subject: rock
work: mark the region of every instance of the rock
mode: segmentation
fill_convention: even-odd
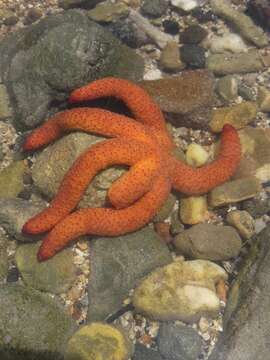
[[[241,97],[245,100],[250,101],[255,101],[256,99],[256,94],[254,90],[254,89],[249,86],[245,84],[240,84],[239,87],[238,92]]]
[[[159,352],[150,348],[148,348],[145,346],[139,343],[138,342],[135,346],[135,350],[132,360],[163,360],[163,359],[159,353]]]
[[[209,195],[209,205],[213,207],[223,206],[227,204],[239,202],[253,197],[261,191],[261,187],[260,182],[255,176],[251,176],[249,177],[235,180],[228,182],[222,185],[218,186],[211,191]]]
[[[166,46],[168,42],[173,41],[173,37],[161,31],[155,26],[151,24],[149,20],[144,17],[139,13],[136,11],[132,9],[130,9],[129,17],[131,21],[133,21],[136,25],[140,29],[145,32],[145,33],[156,45],[162,49]]]
[[[263,183],[270,181],[270,134],[264,129],[247,127],[239,131],[239,134],[241,143],[242,155],[240,163],[238,168],[233,177],[237,179],[249,176],[254,176],[258,179]]]
[[[131,20],[127,18],[128,19],[120,19],[108,24],[106,28],[116,37],[122,42],[128,46],[132,48],[137,48],[147,43],[149,40],[148,36],[138,27]]]
[[[242,101],[244,102],[228,107],[219,108],[213,111],[212,119],[209,124],[211,131],[216,132],[221,132],[223,127],[226,123],[233,125],[236,129],[240,129],[246,126],[256,118],[257,112],[257,107],[256,103],[252,102]]]
[[[192,360],[197,359],[201,352],[202,346],[202,340],[198,333],[192,328],[179,324],[169,322],[171,323],[162,323],[160,327],[157,339],[158,347],[159,351],[163,357],[167,360]]]
[[[10,102],[9,97],[6,86],[2,84],[0,84],[0,119],[3,120],[4,120],[12,116],[12,111],[10,107]]]
[[[253,218],[258,218],[270,212],[270,199],[268,198],[263,199],[259,198],[255,198],[247,200],[246,200],[242,202],[242,209],[247,211]]]
[[[71,338],[68,343],[65,356],[66,360],[110,359],[119,360],[128,360],[133,352],[133,346],[123,331],[111,325],[110,324],[97,323],[91,323],[80,328]]]
[[[2,226],[11,237],[14,237],[18,240],[22,242],[29,242],[40,238],[40,236],[34,236],[24,235],[21,233],[22,227],[28,219],[29,219],[44,209],[45,205],[39,202],[32,203],[32,204],[25,200],[21,199],[0,199],[0,226]]]
[[[42,12],[39,8],[32,7],[34,8],[30,8],[24,20],[24,24],[27,25],[29,25],[33,23],[42,17],[43,13]]]
[[[185,68],[185,64],[181,61],[179,51],[178,44],[175,42],[168,42],[167,44],[162,51],[160,56],[159,63],[160,67],[165,71],[170,72],[176,72],[184,69]]]
[[[266,88],[262,86],[259,86],[258,89],[258,96],[257,100],[259,105],[260,111],[265,112],[270,112],[270,91]]]
[[[181,43],[188,44],[197,44],[199,43],[206,38],[207,34],[207,30],[202,27],[201,26],[196,24],[197,25],[192,25],[188,27],[182,32],[181,31],[180,36],[179,38]]]
[[[254,19],[254,20],[258,25],[263,27],[266,29],[270,30],[270,6],[269,1],[265,0],[252,0],[247,3],[247,14]]]
[[[158,212],[153,219],[154,222],[161,222],[167,219],[171,213],[176,203],[177,198],[176,197],[174,194],[170,194],[168,198],[161,208]]]
[[[270,299],[269,295],[270,287],[270,244],[269,240],[270,232],[269,224],[253,241],[253,243],[245,260],[242,264],[236,279],[233,283],[230,290],[223,321],[224,329],[214,350],[209,359],[210,360],[266,360],[269,356],[268,343],[270,336],[270,330],[269,326],[270,320],[270,315],[269,311],[270,305]]]
[[[209,217],[207,205],[207,200],[205,196],[190,196],[186,198],[182,198],[180,204],[180,213],[179,211],[181,221],[185,224],[193,225],[204,221],[208,219]]]
[[[263,70],[265,67],[259,52],[253,49],[246,53],[232,54],[226,53],[209,55],[206,61],[206,66],[209,70],[214,72],[214,74],[219,75],[237,74],[255,72]]]
[[[237,98],[238,94],[238,84],[237,80],[234,76],[230,75],[227,75],[218,80],[217,87],[217,91],[220,96],[223,100],[228,101],[228,102],[233,101]]]
[[[132,301],[136,311],[143,314],[147,317],[157,320],[167,321],[174,320],[181,320],[187,322],[196,322],[202,315],[212,316],[216,316],[219,310],[219,300],[215,292],[215,283],[222,279],[226,279],[227,275],[223,269],[215,264],[205,260],[195,260],[197,261],[174,262],[166,266],[153,271],[150,275],[146,276],[135,290],[133,296]]]
[[[87,8],[85,9],[93,8],[97,4],[103,0],[90,0],[92,1],[86,0],[59,0],[59,6],[66,10],[66,9],[77,8]]]
[[[0,353],[2,359],[10,360],[21,359],[33,360],[37,358],[38,353],[40,358],[44,358],[40,354],[52,354],[54,360],[58,360],[63,359],[63,354],[68,340],[75,329],[75,324],[71,318],[66,315],[62,306],[48,295],[29,288],[13,284],[15,285],[4,285],[0,287],[0,307],[5,310],[0,312],[0,331],[3,335],[0,340],[1,348]]]
[[[184,225],[179,218],[179,210],[177,209],[178,210],[174,210],[171,216],[171,225],[170,230],[173,235],[175,235],[183,231],[184,229]]]
[[[196,45],[192,45],[186,44],[188,45],[183,45],[180,49],[180,56],[182,61],[191,67],[196,68],[204,68],[205,66],[205,49],[200,46]]]
[[[75,132],[66,136],[49,146],[37,155],[36,160],[32,168],[32,177],[35,185],[46,197],[51,198],[55,195],[64,176],[79,155],[92,145],[103,139],[100,137],[88,134]],[[80,207],[96,207],[104,205],[107,190],[115,179],[119,177],[122,171],[110,168],[104,171],[99,174],[88,187],[82,199],[79,204]]]
[[[246,211],[232,210],[234,211],[231,211],[227,214],[226,221],[231,225],[235,227],[243,238],[246,239],[250,239],[255,233],[255,222],[251,215]]]
[[[148,16],[156,18],[162,16],[166,11],[168,7],[168,2],[165,0],[144,0],[142,4],[141,9],[142,13]]]
[[[2,8],[0,10],[0,24],[5,24],[7,25],[6,21],[7,22],[10,20],[8,19],[14,18],[15,14],[14,12],[8,9]]]
[[[171,4],[175,7],[185,11],[188,12],[200,6],[201,1],[199,0],[171,0]]]
[[[179,30],[179,26],[178,22],[174,20],[167,19],[163,21],[162,24],[165,32],[169,34],[174,35],[178,34]]]
[[[228,51],[228,52],[235,53],[244,53],[248,51],[248,47],[239,35],[233,33],[229,33],[221,36],[212,36],[204,42],[206,46],[210,49],[211,53],[224,53]]]
[[[87,14],[90,19],[99,22],[106,23],[118,20],[127,17],[129,12],[127,5],[122,2],[114,3],[110,1],[105,1],[96,5],[93,9],[89,10]]]
[[[13,198],[17,197],[19,193],[23,190],[24,186],[23,181],[23,176],[26,169],[26,167],[23,161],[14,161],[14,162],[10,164],[10,165],[0,172],[0,198],[3,199]]]
[[[158,104],[163,112],[165,112],[165,116],[177,126],[185,126],[197,128],[207,127],[206,126],[210,118],[204,115],[212,106],[215,101],[214,88],[214,79],[211,73],[205,70],[199,70],[195,71],[184,71],[181,75],[157,80],[145,81],[139,83],[150,95]]]
[[[46,17],[38,23],[22,29],[5,38],[0,44],[0,76],[12,96],[12,107],[14,111],[14,123],[17,128],[33,127],[40,123],[50,114],[52,102],[62,103],[71,90],[96,79],[112,75],[133,80],[139,80],[142,76],[144,67],[142,58],[137,55],[133,50],[125,46],[109,32],[101,26],[90,20],[85,13],[77,10],[71,10]],[[99,44],[99,46],[89,46],[89,44]]]
[[[205,223],[196,225],[182,232],[175,237],[174,244],[178,252],[184,255],[197,259],[213,260],[214,261],[227,260],[238,255],[240,252],[242,246],[242,242],[236,230],[230,226],[219,226]]]
[[[209,154],[201,145],[194,143],[189,144],[186,151],[186,160],[187,164],[188,164],[195,167],[199,167],[206,164],[209,158]]]
[[[18,247],[15,256],[16,264],[26,285],[38,290],[58,294],[65,292],[71,287],[76,277],[76,269],[73,260],[73,254],[71,249],[66,249],[45,262],[38,262],[37,257],[37,252],[42,242],[40,242],[33,244],[26,244]]]
[[[4,281],[7,277],[8,271],[8,256],[7,252],[8,240],[6,236],[1,232],[0,235],[0,282]]]
[[[211,4],[212,10],[215,14],[221,17],[230,23],[243,37],[259,47],[265,47],[268,43],[268,36],[264,33],[262,29],[256,26],[249,17],[238,11],[233,8],[229,3],[224,0],[211,0]]]
[[[99,238],[91,242],[91,254],[90,263],[91,265],[89,286],[88,290],[89,298],[88,319],[91,321],[98,321],[103,320],[110,314],[121,308],[122,302],[140,278],[159,266],[163,266],[171,261],[171,255],[166,245],[151,228],[147,227],[134,233],[123,236],[111,238]]]

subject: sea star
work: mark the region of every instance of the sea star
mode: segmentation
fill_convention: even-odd
[[[65,131],[78,130],[105,135],[112,138],[96,144],[80,156],[75,162],[65,176],[56,196],[48,208],[25,223],[23,233],[36,234],[51,230],[44,239],[38,253],[38,258],[41,262],[51,257],[78,236],[85,234],[114,236],[134,231],[147,224],[165,202],[172,188],[187,194],[199,195],[206,192],[230,178],[238,166],[241,156],[241,148],[237,131],[227,123],[223,128],[219,155],[213,162],[200,168],[193,168],[178,160],[173,155],[174,144],[169,134],[161,111],[157,105],[142,88],[126,80],[113,78],[104,78],[72,92],[69,99],[70,103],[86,101],[108,96],[113,96],[124,101],[133,114],[134,119],[97,108],[76,108],[58,113],[28,136],[23,146],[23,150],[33,150],[45,145],[60,137]],[[70,213],[75,208],[88,185],[97,172],[114,164],[125,164],[130,166],[130,170],[114,183],[107,194],[113,208],[97,208],[83,209]]]

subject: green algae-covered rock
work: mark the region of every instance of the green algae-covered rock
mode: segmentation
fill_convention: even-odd
[[[24,186],[23,183],[23,175],[26,169],[25,165],[23,161],[14,161],[14,162],[10,164],[10,165],[0,172],[0,198],[14,198],[22,191]]]
[[[64,292],[70,288],[76,277],[76,269],[73,260],[73,254],[71,249],[66,249],[45,262],[38,262],[37,257],[37,252],[41,244],[41,242],[33,244],[26,244],[18,247],[15,257],[15,261],[24,281],[27,285],[39,290],[45,291],[57,294]]]
[[[27,287],[11,284],[13,285],[4,285],[0,287],[0,308],[2,309],[0,313],[0,358],[7,360],[34,360],[38,359],[43,360],[54,360],[63,359],[62,355],[68,340],[75,330],[76,327],[74,321],[65,313],[63,308],[58,302],[47,295]]]
[[[84,326],[72,336],[68,343],[65,360],[125,360],[129,359],[133,351],[133,347],[127,338],[123,331],[111,325],[96,322],[88,325]]]

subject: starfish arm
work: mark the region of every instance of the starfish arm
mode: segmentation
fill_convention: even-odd
[[[43,261],[53,256],[68,244],[74,239],[81,235],[88,234],[103,236],[116,236],[137,230],[147,224],[156,213],[166,200],[170,192],[171,187],[169,179],[165,176],[159,176],[153,184],[153,188],[134,204],[127,208],[118,210],[112,209],[101,208],[81,209],[69,215],[56,225],[44,239],[38,253],[38,257],[39,261]]]
[[[239,137],[237,131],[230,125],[226,124],[223,128],[221,139],[221,146],[219,154],[216,160],[211,163],[200,168],[193,168],[173,158],[170,159],[172,184],[173,188],[186,194],[195,195],[205,193],[228,180],[234,173],[239,164],[241,157],[241,146]]]
[[[72,92],[69,98],[70,103],[86,101],[92,100],[103,97],[112,96],[123,101],[131,111],[135,119],[143,124],[149,126],[154,130],[159,130],[159,137],[162,145],[170,149],[174,147],[174,145],[167,130],[165,121],[162,113],[158,105],[156,104],[145,90],[139,86],[127,80],[111,77],[97,80]]]
[[[131,118],[104,110],[95,108],[77,108],[57,113],[41,126],[33,131],[26,139],[23,145],[23,149],[28,151],[37,149],[52,142],[57,139],[66,132],[73,130],[78,130],[90,133],[94,133],[111,137],[123,137],[129,139],[133,139],[148,143],[156,142],[156,139],[146,127]]]
[[[109,166],[116,164],[126,164],[131,166],[149,157],[156,159],[157,165],[159,167],[159,159],[156,155],[156,153],[142,143],[133,140],[127,141],[119,138],[104,141],[93,146],[79,157],[72,166],[65,176],[61,184],[58,192],[54,199],[51,203],[49,207],[25,223],[22,231],[25,233],[35,234],[47,231],[51,229],[56,224],[73,210],[81,198],[88,185],[96,174],[101,170]],[[128,193],[122,192],[122,197],[118,197],[118,201],[127,202],[124,197],[127,196],[129,201],[132,200],[132,193]],[[130,178],[130,189],[135,187],[134,192],[136,201],[136,189],[137,183],[132,184],[132,178]],[[144,166],[140,170],[144,177]],[[151,178],[146,181],[151,181]]]
[[[126,174],[122,175],[119,179],[114,182],[108,192],[108,197],[112,205],[117,209],[124,208],[129,206],[150,190],[153,185],[155,178],[161,170],[161,166],[160,162],[158,162],[156,157],[148,157],[132,166]]]

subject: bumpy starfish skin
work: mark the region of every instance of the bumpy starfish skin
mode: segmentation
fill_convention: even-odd
[[[160,110],[143,89],[125,80],[111,78],[107,78],[102,80],[98,80],[73,92],[70,97],[70,102],[90,100],[106,96],[114,96],[124,101],[132,112],[136,120],[100,109],[78,108],[61,112],[57,114],[28,136],[23,146],[24,150],[33,150],[45,145],[59,138],[64,131],[79,130],[99,134],[114,138],[98,143],[85,152],[78,158],[65,176],[60,186],[58,193],[48,208],[28,221],[23,228],[24,233],[35,234],[51,230],[44,240],[38,254],[39,261],[46,260],[60,250],[73,239],[83,234],[105,235],[112,236],[123,234],[136,230],[148,223],[163,204],[169,194],[171,187],[187,194],[201,194],[226,181],[233,174],[239,163],[241,155],[240,141],[236,131],[231,125],[225,125],[221,137],[220,151],[216,160],[209,164],[200,168],[193,168],[175,159],[172,154],[174,145],[167,131],[165,122]],[[70,214],[78,203],[89,183],[98,171],[115,164],[125,164],[130,166],[129,171],[118,179],[112,186],[108,192],[108,196],[113,208],[98,208],[78,210]]]

